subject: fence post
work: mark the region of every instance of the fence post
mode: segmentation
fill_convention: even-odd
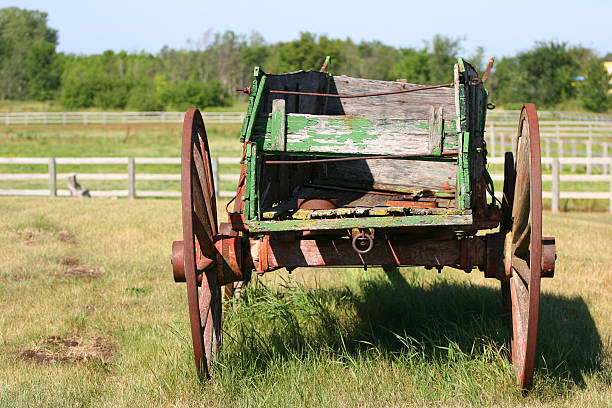
[[[490,136],[488,139],[489,139],[490,149],[487,150],[489,150],[492,157],[497,157],[496,153],[495,144],[495,137],[494,124],[492,123],[489,128],[489,132]]]
[[[56,197],[57,195],[56,166],[56,162],[55,158],[51,158],[50,157],[48,166],[49,174],[49,181],[50,197]]]
[[[211,157],[211,161],[212,173],[214,187],[215,193],[215,197],[219,197],[219,179],[218,162],[218,158],[216,157]]]
[[[502,153],[506,151],[506,144],[505,137],[505,133],[500,133],[500,149],[499,149]]]
[[[592,141],[591,126],[589,123],[589,139],[588,139],[586,148],[587,152],[587,157],[589,160],[586,166],[586,170],[587,174],[591,174],[592,170],[592,165],[590,159],[592,159]]]
[[[577,156],[577,144],[575,139],[572,139],[571,141],[572,147],[572,151],[571,153],[573,158],[576,158]],[[576,172],[576,166],[575,161],[571,166],[571,172],[574,173]]]
[[[555,157],[553,160],[553,193],[552,202],[550,206],[552,212],[559,212],[559,158]]]
[[[135,160],[133,157],[129,157],[128,160],[128,196],[130,199],[134,199],[136,195],[135,188]]]
[[[608,144],[609,143],[605,142],[603,144],[603,157],[608,157]],[[608,171],[612,172],[612,168],[604,163],[602,167],[602,170],[603,174],[607,174],[607,170]]]
[[[611,157],[608,163],[608,168],[610,169],[609,173],[610,177],[610,194],[609,211],[612,215],[612,159]]]

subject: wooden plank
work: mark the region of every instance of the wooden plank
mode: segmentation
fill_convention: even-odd
[[[389,155],[404,154],[427,155],[431,154],[429,123],[425,120],[372,119],[342,116],[288,114],[287,119],[286,152],[314,153],[333,153],[346,155],[355,154]],[[272,122],[270,126],[270,131],[264,142],[264,150],[277,151]],[[454,144],[456,150],[456,134],[446,134],[446,143],[451,150]],[[442,137],[440,128],[436,136],[440,147]]]
[[[286,125],[285,104],[285,100],[281,99],[275,99],[273,102],[271,122],[270,149],[278,151],[286,151]]]
[[[467,108],[468,131],[469,133],[468,156],[469,172],[471,191],[471,208],[479,214],[483,214],[487,211],[486,194],[485,159],[484,154],[484,133],[487,97],[486,91],[482,83],[475,85],[470,84],[472,79],[478,78],[478,74],[474,68],[468,63],[464,61],[465,72],[464,76]]]
[[[435,108],[431,105],[430,109],[429,132],[429,150],[431,155],[440,156],[442,152],[443,146],[443,111],[442,107]],[[449,139],[453,136],[449,135]]]
[[[327,104],[326,114],[333,115],[353,115],[373,119],[385,118],[394,119],[428,120],[429,106],[442,107],[445,117],[455,117],[455,94],[453,88],[439,88],[408,93],[382,96],[344,99],[330,98]],[[337,94],[362,94],[392,91],[410,88],[418,85],[392,81],[382,81],[342,76],[333,76],[331,80],[330,93]]]
[[[335,182],[343,182],[361,186],[365,188],[394,189],[401,191],[409,191],[426,189],[436,191],[456,188],[456,181],[457,167],[455,162],[442,161],[409,160],[391,159],[366,159],[356,161],[327,163],[325,167],[314,167],[315,179],[328,180],[328,184]]]
[[[297,220],[267,221],[247,221],[250,233],[282,231],[325,230],[344,230],[354,228],[394,228],[413,227],[417,228],[426,227],[449,226],[459,227],[472,225],[472,214],[467,213],[459,215],[416,215],[397,217],[367,217],[347,218],[329,219],[323,218],[319,219]]]

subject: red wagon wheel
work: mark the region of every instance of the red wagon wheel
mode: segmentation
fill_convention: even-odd
[[[506,153],[505,162],[504,200],[503,205],[504,219],[501,227],[507,233],[504,253],[506,281],[502,281],[502,293],[509,316],[512,360],[522,389],[531,389],[533,381],[538,325],[541,274],[542,270],[542,199],[540,141],[537,113],[534,104],[525,104],[521,112],[516,143],[516,162],[512,153]]]
[[[209,377],[213,375],[212,364],[219,351],[221,339],[221,293],[215,263],[218,253],[214,244],[214,238],[217,233],[217,223],[215,194],[210,153],[208,145],[206,132],[201,114],[196,108],[186,112],[183,126],[181,164],[182,212],[184,251],[184,270],[186,279],[191,330],[196,367],[200,377]],[[201,273],[201,292],[198,299],[198,278]]]

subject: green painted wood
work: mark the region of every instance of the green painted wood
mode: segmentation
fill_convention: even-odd
[[[457,196],[456,201],[458,209],[471,209],[470,167],[469,152],[469,143],[470,137],[467,120],[468,114],[468,104],[466,96],[465,73],[465,68],[463,60],[459,57],[458,62],[455,68],[455,86],[459,102],[458,128],[459,132],[458,137],[457,178]]]
[[[255,93],[251,93],[249,97],[249,102],[244,120],[242,126],[240,136],[240,142],[243,143],[245,142],[248,126],[251,120],[255,121],[256,119],[253,114],[253,109],[255,98],[256,91],[257,89],[258,80],[257,78],[252,82],[251,88]]]
[[[253,130],[254,124],[256,120],[258,114],[261,108],[261,101],[264,90],[266,80],[266,76],[264,74],[259,80],[256,90],[256,94],[254,99],[253,106],[248,126],[245,135],[244,139],[246,142],[250,141]],[[256,67],[256,73],[258,70]]]
[[[247,219],[250,217],[251,201],[251,185],[252,163],[251,156],[252,152],[248,144],[245,149],[245,156],[244,160],[246,164],[245,190],[245,192],[243,197],[245,204],[244,214]]]
[[[256,148],[256,144],[251,144],[251,151],[250,160],[251,166],[249,174],[250,201],[249,219],[255,219],[257,212],[258,201],[257,188],[257,182],[258,167],[260,167],[258,161],[258,157]]]
[[[285,103],[285,99],[275,99],[273,102],[271,121],[271,129],[269,141],[270,150],[281,151],[286,151],[286,124]]]
[[[356,228],[381,228],[432,227],[443,226],[458,227],[471,225],[473,221],[472,214],[467,213],[458,215],[422,215],[400,216],[369,217],[351,218],[327,219],[290,220],[274,221],[247,221],[249,228],[249,233],[256,233],[289,231],[322,230],[342,230]]]
[[[356,117],[289,114],[286,121],[286,152],[315,154],[322,153],[345,155],[363,154],[380,155],[414,154],[419,155],[430,155],[432,151],[431,135],[429,122],[424,120],[369,119]],[[263,149],[269,151],[282,151],[276,147],[274,122],[272,118],[267,120],[267,130],[263,140],[257,135],[257,139],[263,142]],[[448,132],[444,138],[449,150],[453,150],[457,148],[456,136],[455,132]],[[441,123],[436,136],[436,143],[440,146],[442,128]],[[257,129],[262,129],[260,124]]]

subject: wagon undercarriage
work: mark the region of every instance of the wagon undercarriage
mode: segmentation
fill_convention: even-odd
[[[540,154],[536,107],[526,104],[519,120],[516,154],[506,153],[504,196],[501,203],[494,197],[492,183],[486,169],[486,144],[483,137],[488,94],[473,67],[459,59],[452,84],[425,86],[336,76],[314,71],[269,75],[256,68],[247,115],[241,134],[243,148],[242,169],[235,199],[228,206],[228,222],[218,224],[210,156],[204,124],[198,110],[188,110],[184,121],[182,156],[182,190],[183,240],[173,243],[173,273],[176,281],[186,281],[196,365],[201,376],[211,376],[221,341],[222,285],[230,293],[233,283],[248,280],[252,271],[260,274],[280,268],[362,266],[422,266],[439,269],[448,266],[469,272],[476,268],[501,281],[502,295],[509,314],[512,355],[522,389],[532,387],[541,277],[553,277],[555,254],[554,238],[542,238]]]

